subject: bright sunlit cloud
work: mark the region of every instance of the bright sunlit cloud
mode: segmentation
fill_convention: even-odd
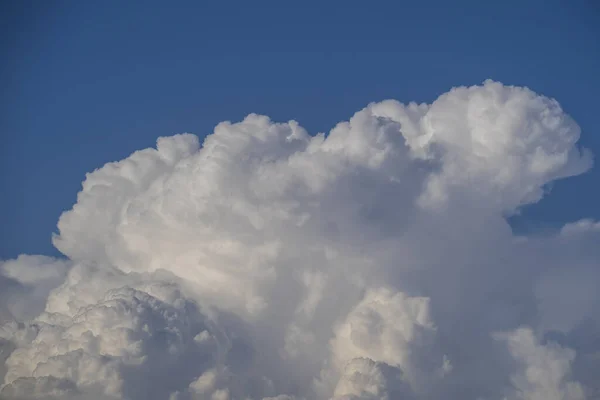
[[[580,128],[555,101],[524,89],[486,80],[481,86],[454,88],[430,104],[404,104],[391,100],[373,103],[325,134],[309,135],[297,122],[279,123],[253,113],[239,123],[223,122],[201,144],[196,136],[188,134],[159,138],[156,149],[145,149],[87,174],[75,205],[61,216],[53,242],[66,259],[24,255],[0,264],[0,395],[9,399],[245,399],[270,400],[381,399],[581,400],[598,396],[600,363],[599,223],[591,220],[575,221],[554,234],[515,236],[505,218],[542,199],[550,182],[584,173],[592,167],[592,153],[578,147]]]

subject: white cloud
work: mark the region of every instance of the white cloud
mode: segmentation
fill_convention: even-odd
[[[579,221],[567,224],[562,228],[561,233],[565,235],[573,235],[581,233],[590,232],[600,232],[600,221],[594,221],[590,219],[584,219]]]
[[[34,317],[44,309],[47,297],[50,291],[62,283],[70,266],[70,262],[43,256],[20,255],[16,260],[0,261],[0,286],[2,290],[0,294],[0,323],[11,319],[25,320]]]
[[[4,325],[0,331],[0,337],[13,341],[16,348],[5,361],[7,369],[4,379],[9,392],[23,386],[17,380],[22,377],[27,378],[37,387],[46,388],[47,377],[57,378],[57,382],[68,382],[84,393],[97,393],[114,398],[157,396],[191,378],[218,357],[218,345],[215,340],[199,344],[194,341],[195,331],[205,332],[210,325],[199,312],[194,304],[184,299],[174,285],[162,282],[137,282],[131,286],[109,288],[102,274],[95,274],[94,270],[79,266],[69,273],[84,275],[86,280],[106,289],[103,294],[89,302],[85,302],[69,309],[53,309],[53,302],[49,300],[47,310],[35,318],[22,324],[12,322]],[[50,295],[69,302],[70,293],[65,293],[71,283],[67,281]],[[135,386],[150,376],[163,376],[160,380],[146,382],[141,386]],[[42,391],[39,395],[43,398],[46,393]]]
[[[431,345],[435,329],[429,314],[429,299],[422,297],[408,297],[399,292],[394,292],[386,288],[370,289],[361,301],[334,331],[334,337],[331,343],[332,364],[339,371],[345,370],[344,374],[348,374],[349,365],[356,365],[356,359],[365,359],[397,368],[404,374],[407,381],[420,390],[419,378],[431,374],[433,370],[421,371],[419,363],[423,360],[422,348]],[[375,393],[374,389],[369,391]]]
[[[597,223],[585,219],[551,235],[515,238],[504,217],[541,198],[552,181],[584,172],[591,167],[591,154],[577,147],[580,130],[555,101],[524,89],[487,81],[481,86],[452,89],[430,105],[402,104],[394,101],[374,102],[326,134],[311,136],[295,122],[279,124],[254,114],[238,123],[221,122],[201,145],[194,134],[160,138],[155,149],[146,149],[88,174],[73,208],[60,217],[54,243],[67,260],[25,255],[0,265],[0,394],[6,398],[139,399],[280,399],[501,399],[507,396],[529,400],[540,398],[574,400],[594,396],[600,361],[598,306],[600,299],[592,282],[600,281]],[[560,336],[561,345],[548,345],[542,338]]]
[[[497,335],[497,339],[506,341],[509,352],[520,364],[516,373],[511,377],[516,392],[513,398],[527,400],[583,400],[585,396],[581,384],[569,380],[571,365],[575,357],[575,351],[563,348],[555,343],[549,343],[545,345],[540,344],[530,328],[520,328],[512,332]]]

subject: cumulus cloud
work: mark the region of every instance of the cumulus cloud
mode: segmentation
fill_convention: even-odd
[[[498,339],[506,341],[510,353],[518,363],[520,367],[512,376],[516,394],[513,398],[528,400],[534,400],[585,399],[581,384],[568,380],[572,362],[575,357],[575,351],[563,348],[555,343],[549,343],[545,345],[540,344],[530,328],[520,328],[510,333],[496,335]]]
[[[592,153],[577,146],[581,130],[556,102],[526,89],[488,81],[479,86],[454,88],[430,104],[403,104],[391,100],[370,104],[326,134],[309,135],[297,122],[273,123],[268,117],[251,114],[239,123],[223,122],[200,144],[197,136],[186,134],[160,138],[155,149],[145,149],[88,174],[74,206],[61,216],[53,242],[64,259],[24,255],[0,264],[0,397],[11,399],[118,399],[223,400],[396,399],[575,400],[600,398],[600,318],[597,312],[600,301],[594,282],[600,282],[599,222],[585,220],[569,224],[554,234],[515,236],[505,218],[543,197],[552,181],[586,172],[592,165]]]
[[[368,358],[353,358],[345,367],[342,376],[336,386],[333,399],[337,400],[364,399],[373,399],[384,400],[398,398],[406,398],[405,393],[402,389],[401,370],[392,368],[385,364],[375,362]]]
[[[51,290],[60,285],[64,280],[70,265],[69,261],[43,256],[20,255],[16,260],[0,261],[0,287],[2,291],[0,298],[2,302],[0,306],[0,322],[4,322],[12,319],[25,320],[35,317],[44,309],[47,298]]]

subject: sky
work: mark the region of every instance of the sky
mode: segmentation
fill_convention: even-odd
[[[599,8],[593,1],[531,1],[519,2],[327,2],[323,4],[272,2],[184,2],[169,6],[163,2],[21,2],[3,5],[1,45],[8,57],[1,67],[2,188],[0,266],[0,399],[15,400],[600,400],[600,219],[597,156],[600,150],[597,122]]]
[[[158,136],[189,132],[205,137],[218,122],[225,120],[238,121],[251,112],[268,114],[275,121],[297,120],[312,134],[329,131],[335,124],[370,102],[391,98],[401,101],[430,102],[453,86],[478,84],[489,78],[512,85],[525,85],[539,93],[558,99],[565,110],[578,122],[584,133],[581,144],[596,150],[600,148],[597,120],[597,94],[600,90],[600,11],[595,1],[508,1],[498,2],[464,1],[451,4],[441,1],[405,2],[376,2],[367,7],[363,2],[181,2],[177,8],[158,1],[138,2],[9,2],[3,4],[1,45],[5,55],[0,78],[2,85],[0,129],[3,133],[1,176],[2,197],[0,258],[14,257],[21,253],[58,254],[50,242],[60,214],[74,204],[85,173],[154,143]],[[556,183],[553,195],[529,210],[514,224],[520,229],[533,230],[553,228],[569,220],[599,216],[600,193],[599,172],[594,171],[570,181]]]

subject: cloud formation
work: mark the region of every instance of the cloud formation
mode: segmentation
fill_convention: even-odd
[[[583,173],[593,166],[591,153],[576,146],[581,130],[556,102],[526,89],[488,81],[479,86],[454,88],[429,105],[388,101],[371,104],[326,134],[309,135],[297,122],[275,123],[265,116],[251,114],[239,123],[221,122],[202,144],[191,134],[159,138],[155,149],[145,149],[88,174],[73,208],[62,215],[53,242],[65,259],[25,255],[0,263],[0,397],[11,399],[325,400],[364,399],[582,400],[600,398],[600,299],[595,282],[600,282],[600,223],[590,220],[577,221],[552,234],[516,236],[505,218],[542,199],[552,181]]]

